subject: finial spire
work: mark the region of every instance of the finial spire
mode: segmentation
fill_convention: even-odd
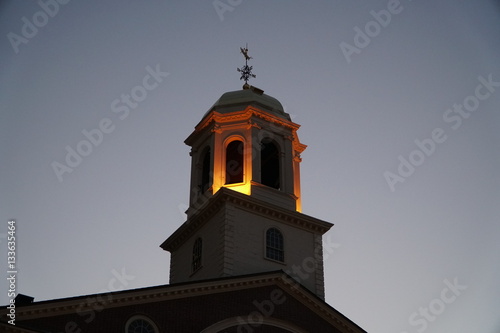
[[[247,43],[245,48],[240,48],[240,53],[244,54],[245,60],[245,65],[240,68],[237,68],[237,71],[241,73],[241,75],[240,80],[244,80],[246,86],[250,77],[256,78],[255,77],[257,76],[251,72],[253,68],[252,66],[248,66],[248,60],[252,59],[253,58],[248,55],[248,45]]]

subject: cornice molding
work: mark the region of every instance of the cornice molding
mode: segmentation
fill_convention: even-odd
[[[221,127],[220,125],[225,123],[238,122],[238,121],[246,123],[253,117],[255,117],[266,121],[276,126],[280,126],[290,130],[295,133],[300,127],[300,125],[274,115],[262,109],[252,106],[247,106],[245,109],[228,113],[220,113],[214,110],[210,111],[195,127],[195,129],[185,141],[186,145],[192,145],[198,135],[202,133],[206,129],[210,129],[210,131],[219,133]]]
[[[158,286],[110,293],[81,296],[74,298],[38,302],[28,306],[16,308],[17,321],[65,315],[94,309],[98,306],[113,308],[155,302],[166,301],[197,296],[244,290],[275,285],[283,290],[324,319],[344,332],[361,333],[367,333],[346,317],[313,294],[290,276],[281,270],[254,275],[228,277],[205,281],[193,282],[185,284]],[[3,308],[0,313],[4,313],[9,309]]]
[[[165,250],[172,251],[176,249],[197,230],[203,225],[226,203],[231,203],[241,208],[258,214],[264,216],[272,218],[281,222],[292,226],[322,234],[328,231],[334,224],[326,222],[299,212],[286,209],[264,201],[255,198],[251,196],[234,191],[222,186],[217,193],[212,197],[208,199],[206,203],[174,232],[168,239],[159,246]]]

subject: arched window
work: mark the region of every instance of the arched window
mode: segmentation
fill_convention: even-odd
[[[280,189],[280,161],[279,150],[276,145],[272,141],[264,139],[261,143],[261,182],[262,184],[276,189]]]
[[[192,260],[192,272],[194,272],[201,268],[202,250],[202,240],[201,238],[197,238],[194,243],[193,249]]]
[[[125,333],[159,333],[158,329],[154,323],[148,318],[144,316],[137,315],[130,318],[125,325]]]
[[[226,149],[226,176],[225,183],[228,184],[239,183],[243,182],[243,142],[238,140],[229,143]]]
[[[209,147],[205,150],[203,157],[202,158],[202,168],[200,188],[202,194],[203,193],[209,189],[210,185],[210,180],[211,158],[211,151]]]
[[[284,263],[284,241],[282,233],[276,228],[271,228],[266,231],[266,257],[270,259],[276,260]]]

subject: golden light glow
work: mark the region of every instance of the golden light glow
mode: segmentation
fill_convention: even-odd
[[[249,183],[239,183],[235,184],[227,184],[222,186],[228,188],[230,189],[247,195],[251,195],[251,184]]]
[[[302,201],[298,200],[296,202],[296,211],[298,212],[302,212],[301,202]]]
[[[300,125],[279,117],[275,115],[249,105],[244,110],[227,113],[220,113],[212,111],[195,127],[195,131],[186,139],[185,143],[197,149],[202,149],[208,142],[212,150],[211,190],[212,194],[216,194],[222,186],[247,195],[252,195],[252,186],[262,186],[260,173],[262,165],[259,157],[261,137],[268,136],[279,142],[281,150],[280,192],[264,191],[257,188],[253,189],[253,195],[257,198],[270,201],[288,208],[294,207],[296,211],[301,212],[300,164],[301,160],[300,155],[307,146],[300,142],[296,133]],[[230,167],[226,162],[228,145],[235,140],[241,141],[243,145],[243,179],[239,175],[233,181],[242,181],[238,183],[231,183],[230,177],[226,171],[226,167]],[[237,168],[241,166],[238,159]],[[199,142],[203,142],[202,146]]]
[[[240,136],[232,136],[230,140],[226,140],[226,145],[220,145],[225,148],[217,149],[214,160],[213,189],[213,194],[215,194],[222,186],[247,195],[251,195],[252,164],[251,145],[247,143],[248,141]],[[226,172],[225,167],[225,155],[227,144],[234,140],[241,140],[245,145],[243,157],[243,182],[240,183],[226,184],[225,179]]]

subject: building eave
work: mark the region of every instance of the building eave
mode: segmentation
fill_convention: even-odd
[[[109,308],[128,306],[156,302],[166,301],[197,296],[244,290],[275,285],[280,288],[320,316],[325,320],[343,332],[362,333],[367,333],[345,316],[308,290],[289,275],[282,271],[269,272],[232,277],[228,277],[192,282],[135,289],[104,294],[96,294],[37,302],[21,307],[16,308],[16,316],[24,321],[34,319],[58,316],[87,311],[99,306]],[[0,311],[2,315],[9,310],[4,306]],[[32,332],[30,329],[25,332]]]
[[[169,237],[159,246],[166,251],[174,250],[203,225],[221,208],[224,203],[229,202],[243,209],[265,216],[270,216],[281,221],[281,222],[292,226],[322,234],[326,233],[334,224],[310,216],[305,214],[280,207],[271,203],[260,200],[248,195],[223,187],[201,207],[199,211],[193,214],[189,220],[185,222]]]
[[[249,121],[253,117],[259,118],[265,120],[269,123],[289,129],[294,133],[300,128],[300,125],[288,120],[281,118],[255,106],[248,106],[243,109],[229,113],[220,113],[215,110],[210,111],[195,127],[195,129],[184,142],[188,145],[191,146],[198,136],[201,133],[209,129],[213,131],[217,130],[217,125],[238,121]]]

